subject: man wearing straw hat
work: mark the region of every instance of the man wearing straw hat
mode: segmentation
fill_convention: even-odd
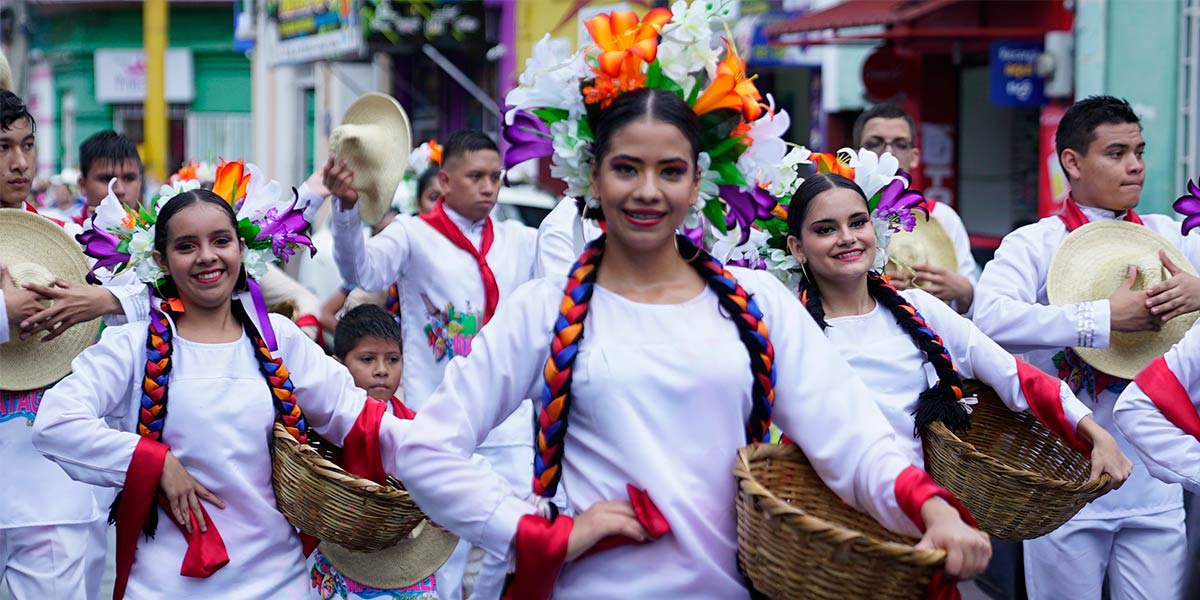
[[[979,328],[1012,352],[1021,352],[1029,362],[1071,384],[1078,398],[1095,402],[1094,419],[1114,435],[1122,451],[1134,461],[1134,471],[1123,487],[1093,501],[1059,530],[1024,543],[1026,582],[1030,598],[1100,598],[1106,574],[1111,598],[1180,598],[1187,561],[1181,487],[1152,478],[1126,439],[1113,425],[1113,405],[1134,374],[1181,337],[1196,315],[1186,315],[1200,307],[1194,265],[1200,264],[1200,238],[1183,236],[1174,220],[1162,215],[1138,215],[1136,210],[1145,176],[1143,153],[1145,145],[1138,117],[1126,101],[1104,95],[1081,100],[1065,112],[1056,135],[1057,151],[1072,190],[1061,212],[1006,235],[977,285],[974,319]]]
[[[368,291],[385,291],[395,282],[398,287],[406,363],[403,376],[404,401],[417,412],[440,382],[447,364],[454,357],[469,354],[473,336],[491,318],[497,303],[532,276],[536,231],[515,221],[493,222],[490,214],[495,205],[501,177],[501,162],[496,142],[478,130],[454,132],[445,143],[439,181],[444,194],[429,215],[397,217],[380,233],[364,243],[360,221],[374,222],[385,212],[405,165],[388,163],[410,151],[408,124],[402,108],[391,97],[368,94],[354,104],[331,137],[331,155],[325,171],[324,184],[335,197],[334,255],[344,281]],[[526,487],[532,476],[532,405],[529,401],[491,433],[478,452],[515,487]],[[438,591],[458,589],[466,558],[466,545],[462,545],[438,575]],[[485,575],[478,583],[498,586],[503,583]]]
[[[906,265],[907,269],[888,269],[891,283],[900,290],[919,286],[955,308],[959,313],[967,314],[972,305],[974,290],[978,277],[976,264],[971,253],[969,237],[960,217],[952,207],[927,196],[926,205],[932,217],[928,224],[923,220],[918,220],[918,230],[894,234],[889,252],[895,258],[910,257],[921,262]],[[893,104],[880,104],[868,108],[856,120],[853,130],[853,147],[866,149],[881,154],[887,150],[897,158],[900,168],[910,172],[920,165],[920,150],[917,145],[915,123],[907,112]]]

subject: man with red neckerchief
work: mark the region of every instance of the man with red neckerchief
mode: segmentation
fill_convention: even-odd
[[[430,214],[397,216],[381,233],[364,242],[358,208],[359,194],[352,187],[354,174],[346,162],[333,155],[325,168],[324,184],[335,198],[333,224],[334,256],[344,281],[368,291],[384,291],[396,282],[399,295],[405,364],[403,379],[405,402],[417,412],[442,379],[447,364],[454,357],[469,354],[473,336],[490,319],[498,303],[533,276],[536,231],[515,221],[494,222],[490,215],[496,203],[501,177],[500,153],[494,141],[481,131],[465,130],[451,135],[443,149],[443,162],[438,176],[443,195]],[[532,404],[528,402],[491,433],[478,452],[516,489],[527,487],[532,476]],[[439,593],[458,588],[465,559],[465,543],[438,573]],[[479,585],[496,583],[480,575]]]
[[[1061,213],[1016,230],[1004,238],[993,261],[986,266],[976,289],[975,321],[979,328],[1011,352],[1024,354],[1027,361],[1053,375],[1070,374],[1081,400],[1094,402],[1094,419],[1115,436],[1122,451],[1134,461],[1134,471],[1125,485],[1088,504],[1073,519],[1051,534],[1024,543],[1026,583],[1030,598],[1100,598],[1106,574],[1112,599],[1180,597],[1186,565],[1186,546],[1181,488],[1151,477],[1134,450],[1113,424],[1113,405],[1129,382],[1100,372],[1081,360],[1071,347],[1107,348],[1112,331],[1154,331],[1166,320],[1200,308],[1200,279],[1184,273],[1162,255],[1164,267],[1173,276],[1149,290],[1132,290],[1136,269],[1108,299],[1057,306],[1048,303],[1047,275],[1054,252],[1071,231],[1092,221],[1120,219],[1148,227],[1182,250],[1193,265],[1200,265],[1200,238],[1183,236],[1177,223],[1165,215],[1139,215],[1136,211],[1145,177],[1144,144],[1139,119],[1127,102],[1107,95],[1084,99],[1067,110],[1056,133],[1056,147],[1072,191]]]

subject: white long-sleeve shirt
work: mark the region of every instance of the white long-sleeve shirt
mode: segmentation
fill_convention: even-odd
[[[914,436],[914,417],[918,396],[938,381],[938,375],[909,335],[903,331],[887,308],[877,301],[875,309],[865,314],[827,319],[825,334],[872,391],[874,398],[908,452],[909,460],[920,467],[924,465],[921,439]],[[921,290],[914,289],[900,292],[941,338],[962,378],[978,379],[994,389],[1001,400],[1012,410],[1018,412],[1029,410],[1030,402],[1023,392],[1014,357],[982,333],[973,323],[933,296]],[[1092,412],[1079,401],[1066,385],[1060,382],[1059,397],[1066,418],[1072,428]]]
[[[601,235],[602,231],[594,221],[581,219],[575,198],[565,197],[559,203],[543,220],[537,230],[535,277],[551,277],[563,282],[570,269],[588,243]]]
[[[751,408],[750,361],[735,324],[723,315],[711,288],[685,303],[666,305],[636,303],[596,285],[575,364],[562,479],[570,511],[579,512],[600,501],[627,499],[626,483],[645,489],[670,523],[671,532],[650,544],[624,546],[564,565],[554,598],[642,597],[652,598],[745,597],[748,591],[736,565],[735,480],[731,472]],[[430,517],[499,558],[509,556],[520,517],[534,512],[526,487],[515,490],[468,458],[494,425],[508,417],[525,397],[541,398],[553,327],[564,292],[556,277],[530,282],[507,299],[466,358],[449,364],[443,383],[424,405],[390,465]],[[899,506],[894,481],[911,464],[865,386],[831,346],[792,294],[769,273],[730,269],[761,308],[775,349],[776,376],[774,422],[799,445],[828,486],[849,504],[866,511],[890,529],[912,535],[918,533]]]
[[[1194,493],[1200,493],[1200,440],[1187,433],[1166,418],[1159,408],[1139,384],[1135,382],[1129,385],[1116,402],[1114,420],[1122,435],[1130,443],[1149,472],[1155,477],[1164,481],[1182,484],[1184,488]],[[1176,401],[1188,402],[1195,411],[1200,409],[1200,328],[1193,326],[1182,340],[1164,355],[1166,367],[1186,393],[1187,398],[1175,398]],[[1167,390],[1154,390],[1154,394],[1164,394]],[[1161,368],[1153,364],[1149,368]]]
[[[1109,345],[1111,317],[1108,299],[1057,306],[1049,304],[1046,289],[1047,275],[1055,252],[1068,233],[1062,219],[1052,216],[1016,230],[1004,238],[993,260],[987,264],[976,288],[974,322],[987,335],[1011,352],[1022,354],[1028,362],[1050,374],[1058,376],[1055,357],[1069,347],[1105,348]],[[1132,475],[1120,489],[1112,491],[1084,507],[1076,518],[1120,518],[1128,516],[1152,514],[1182,506],[1182,494],[1179,486],[1167,484],[1149,476],[1134,449],[1114,425],[1112,411],[1118,395],[1110,391],[1099,391],[1093,399],[1085,387],[1075,393],[1094,410],[1093,417],[1100,426],[1112,433],[1120,448],[1134,463]],[[1165,215],[1140,215],[1144,225],[1162,236],[1171,244],[1180,248],[1194,265],[1200,265],[1200,236],[1181,236],[1178,223]],[[1124,217],[1105,210],[1081,206],[1082,212],[1092,221]]]
[[[224,540],[231,562],[208,578],[185,578],[178,573],[188,543],[160,506],[157,534],[151,539],[140,538],[127,589],[127,598],[306,598],[310,592],[298,534],[278,510],[272,485],[270,437],[275,415],[270,390],[260,371],[252,346],[245,336],[233,342],[209,344],[193,342],[174,336],[166,422],[162,438],[192,477],[226,503],[225,510],[207,504],[208,514]],[[33,429],[34,444],[76,480],[103,487],[123,488],[129,464],[141,436],[136,433],[146,355],[147,325],[143,322],[107,329],[101,340],[74,360],[72,374],[47,391]],[[365,401],[365,392],[355,386],[349,372],[308,339],[292,322],[278,315],[270,315],[283,361],[290,373],[295,395],[310,426],[339,446],[359,416]],[[400,430],[408,426],[385,415],[385,426]],[[385,450],[398,433],[393,431],[380,439]]]

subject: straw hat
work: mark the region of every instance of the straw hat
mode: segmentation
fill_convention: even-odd
[[[361,97],[350,106],[343,118],[342,123],[331,132],[329,143],[331,153],[347,161],[354,172],[354,189],[361,195],[358,204],[362,220],[372,225],[376,224],[386,212],[404,174],[412,144],[409,120],[402,106],[393,97],[380,93],[370,93]]]
[[[15,93],[12,71],[10,65],[3,52],[0,52],[0,90],[7,90]]]
[[[1106,299],[1119,287],[1125,278],[1129,266],[1137,266],[1138,274],[1133,290],[1145,290],[1170,277],[1158,257],[1159,250],[1164,250],[1169,259],[1189,274],[1196,275],[1196,270],[1185,256],[1160,235],[1145,227],[1122,221],[1111,220],[1090,223],[1072,232],[1061,244],[1053,257],[1047,279],[1047,296],[1052,305],[1060,305]],[[1193,313],[1171,319],[1157,332],[1112,332],[1108,349],[1074,348],[1080,357],[1096,369],[1121,378],[1131,379],[1155,358],[1162,355],[1181,339],[1198,316]]]
[[[57,278],[82,284],[89,267],[79,245],[60,227],[36,214],[18,209],[0,209],[0,262],[6,263],[17,286],[26,282],[49,285]],[[69,373],[71,360],[95,341],[99,333],[100,321],[96,320],[75,325],[53,340],[42,343],[40,335],[21,341],[14,331],[11,339],[0,347],[0,390],[27,390],[41,388],[57,381]]]
[[[887,269],[890,273],[896,270],[911,271],[914,266],[923,265],[938,267],[953,273],[958,273],[958,259],[953,242],[942,224],[936,219],[931,217],[927,220],[924,212],[913,210],[916,215],[916,225],[911,232],[900,231],[892,235],[888,247],[889,263]]]
[[[365,553],[355,552],[333,543],[322,542],[319,547],[332,566],[340,573],[357,582],[377,589],[392,590],[411,586],[427,578],[445,563],[453,551],[458,541],[456,536],[426,520],[421,522],[408,537],[397,544],[376,552]]]

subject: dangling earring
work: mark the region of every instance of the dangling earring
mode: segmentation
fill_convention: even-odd
[[[811,282],[811,280],[806,269],[805,264],[806,266],[806,261],[798,261],[799,265],[800,272],[803,279]]]
[[[585,194],[585,206],[589,209],[600,209],[600,203],[599,199],[592,194],[590,190]]]

